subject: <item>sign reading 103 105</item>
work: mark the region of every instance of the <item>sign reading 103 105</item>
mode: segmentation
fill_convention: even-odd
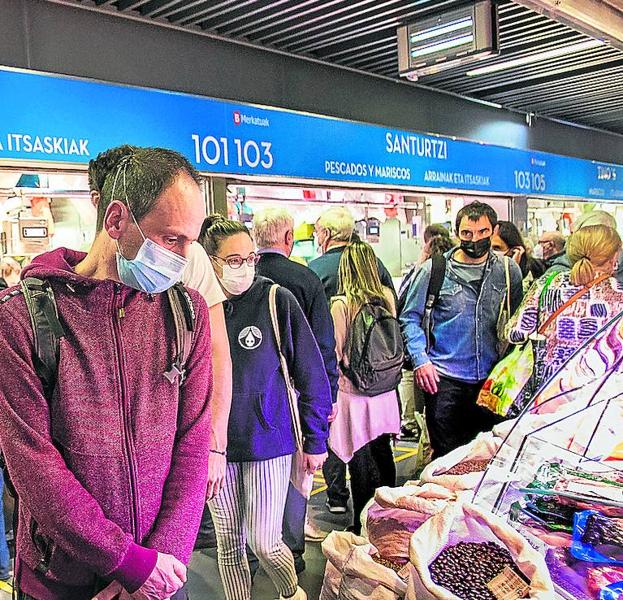
[[[200,165],[206,163],[211,166],[217,165],[227,167],[231,165],[236,165],[241,168],[255,168],[259,166],[268,170],[273,166],[272,143],[263,141],[243,140],[238,138],[230,139],[226,137],[220,137],[208,136],[202,137],[196,134],[191,135],[194,144],[195,162]]]
[[[536,173],[526,170],[514,170],[514,177],[515,187],[519,190],[527,192],[546,192],[546,181],[545,174],[541,173]]]

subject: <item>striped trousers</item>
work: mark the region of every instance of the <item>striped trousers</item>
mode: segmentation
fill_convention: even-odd
[[[295,595],[297,588],[297,580],[292,553],[282,540],[282,523],[290,475],[292,456],[288,455],[269,460],[252,462],[228,463],[224,486],[216,498],[207,502],[213,519],[217,538],[218,566],[227,600],[251,600],[251,578],[246,553],[247,542],[282,597]]]

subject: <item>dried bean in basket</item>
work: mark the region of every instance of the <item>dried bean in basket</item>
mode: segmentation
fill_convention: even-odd
[[[401,572],[402,566],[390,560],[384,558],[379,555],[373,555],[372,558],[375,562],[392,570],[397,573]]]
[[[497,600],[486,585],[490,582],[508,567],[516,573],[520,574],[509,552],[504,548],[492,542],[461,542],[455,545],[446,547],[430,565],[429,570],[433,581],[438,585],[446,589],[464,600]]]
[[[469,460],[461,462],[447,470],[444,474],[447,475],[464,475],[476,472],[484,472],[490,463],[490,459],[485,459],[483,460]]]

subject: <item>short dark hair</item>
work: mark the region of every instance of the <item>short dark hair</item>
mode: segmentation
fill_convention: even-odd
[[[487,217],[490,222],[492,229],[497,225],[497,214],[493,208],[489,205],[478,201],[474,201],[460,209],[456,217],[455,226],[457,235],[459,232],[460,224],[464,216],[471,221],[477,221],[483,217]]]
[[[509,248],[522,247],[525,249],[525,244],[522,236],[515,224],[508,221],[498,221],[498,234],[499,236]]]
[[[211,214],[204,220],[198,240],[208,255],[212,256],[217,255],[221,244],[224,240],[239,233],[245,233],[251,237],[251,235],[247,227],[241,222],[228,219],[219,214]]]
[[[170,186],[179,174],[185,173],[200,186],[202,180],[199,174],[186,158],[178,152],[162,148],[146,148],[136,147],[129,153],[122,157],[113,169],[105,177],[104,184],[101,189],[101,198],[97,208],[97,231],[102,230],[105,213],[112,200],[119,200],[127,204],[135,218],[138,222],[153,209],[162,192]]]
[[[121,146],[109,149],[98,154],[96,158],[89,161],[88,172],[88,182],[90,191],[101,192],[108,174],[117,167],[120,161],[125,157],[133,153],[138,147],[125,144]]]

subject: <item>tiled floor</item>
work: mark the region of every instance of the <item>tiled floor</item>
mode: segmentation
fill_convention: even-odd
[[[195,552],[190,565],[188,588],[192,600],[223,600],[224,596],[216,563],[216,551]],[[321,589],[325,565],[325,561],[318,543],[308,543],[305,557],[307,568],[300,576],[300,584],[307,591],[309,600],[317,600]],[[320,528],[328,532],[334,529],[343,529],[351,523],[351,515],[334,515],[325,510],[324,503],[326,499],[324,481],[319,475],[311,501],[311,516]],[[402,442],[395,448],[399,485],[409,478],[414,466],[415,449],[413,444]],[[253,590],[253,600],[273,600],[278,597],[275,589],[266,575],[261,570],[255,578]],[[0,600],[11,600],[11,587],[0,581]]]

